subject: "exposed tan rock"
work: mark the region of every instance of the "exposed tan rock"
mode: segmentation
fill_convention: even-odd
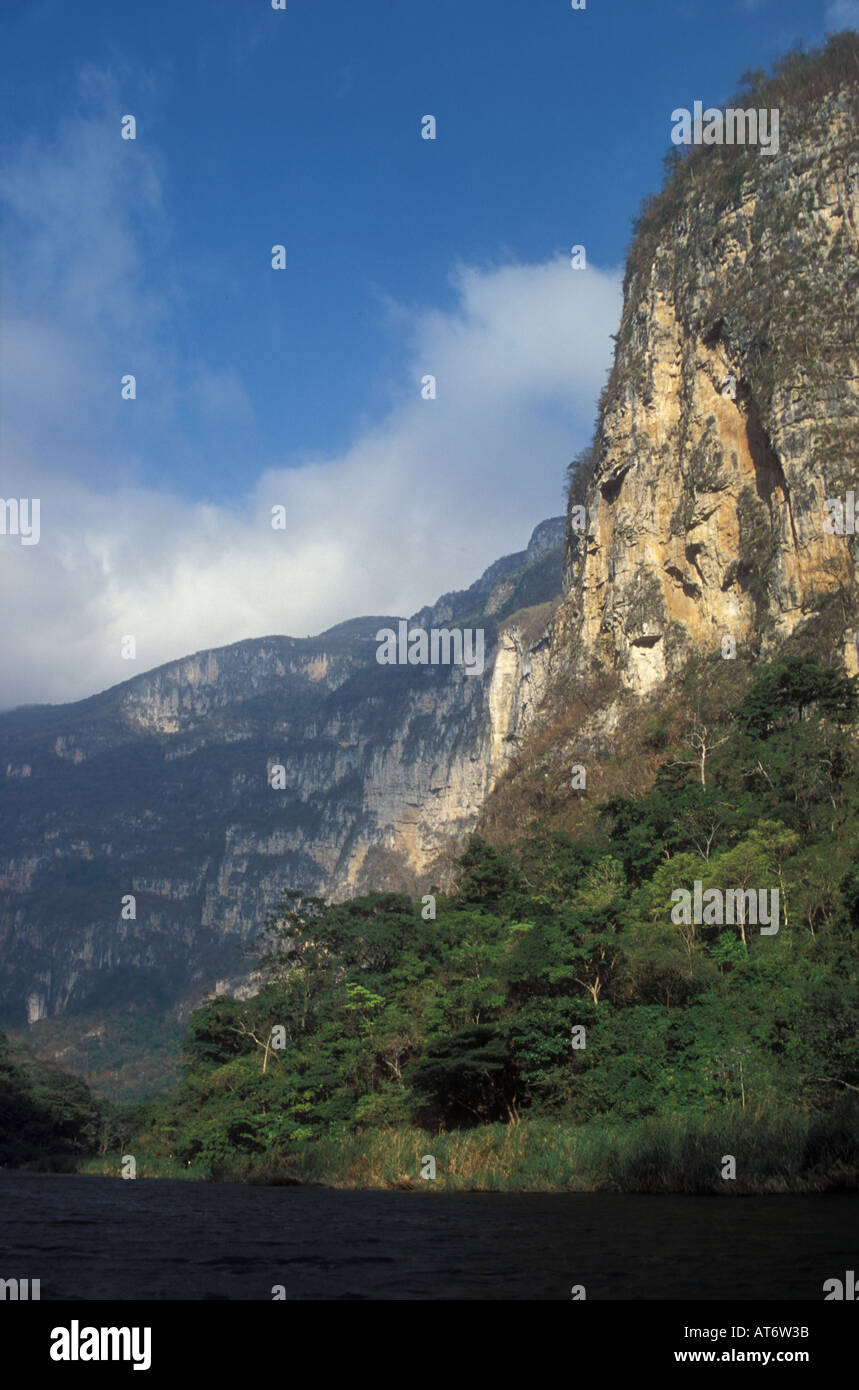
[[[686,178],[681,205],[647,248],[651,254],[629,270],[615,365],[598,426],[585,544],[567,566],[568,591],[554,624],[552,667],[585,679],[599,668],[616,670],[628,692],[646,697],[680,666],[690,651],[718,652],[726,635],[751,654],[764,656],[838,592],[843,596],[845,615],[855,610],[857,537],[827,534],[825,501],[859,485],[859,334],[859,145],[851,113],[852,93],[842,93],[815,109],[783,114],[781,153],[772,159],[751,151],[733,155],[739,196],[719,207],[719,186],[707,179],[705,160]],[[845,661],[855,670],[857,645],[845,619]]]

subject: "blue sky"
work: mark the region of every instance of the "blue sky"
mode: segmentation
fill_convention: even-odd
[[[622,0],[589,0],[583,12],[563,0],[290,0],[280,13],[266,0],[187,0],[122,7],[112,0],[8,0],[0,22],[4,60],[0,90],[3,301],[0,496],[41,496],[42,540],[28,549],[0,537],[10,660],[0,682],[0,704],[78,697],[187,651],[275,631],[304,635],[363,611],[411,612],[442,590],[468,583],[500,553],[523,546],[534,523],[561,510],[564,465],[588,439],[620,312],[619,283],[632,220],[644,195],[658,187],[673,107],[727,100],[745,67],[766,65],[792,45],[859,22],[859,0]],[[136,667],[118,658],[120,635],[139,634]],[[586,245],[589,270],[570,270],[571,244]],[[271,533],[270,507],[287,506],[287,532]],[[119,399],[123,373],[136,373],[137,401]],[[422,374],[437,375],[438,400],[420,399]],[[137,141],[119,140],[120,117],[136,117]],[[286,271],[271,270],[272,244],[286,245]],[[419,138],[424,114],[437,117],[438,139]]]

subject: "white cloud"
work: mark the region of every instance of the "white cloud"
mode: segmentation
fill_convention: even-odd
[[[41,497],[41,541],[34,547],[0,536],[4,660],[0,672],[0,709],[21,702],[76,699],[189,652],[275,632],[303,636],[362,613],[409,613],[451,588],[465,586],[503,552],[523,547],[535,522],[562,510],[562,469],[588,432],[620,313],[620,272],[573,271],[565,258],[537,265],[461,266],[453,273],[456,305],[451,312],[397,309],[395,317],[410,324],[408,356],[386,412],[336,457],[254,460],[245,499],[233,506],[196,503],[140,484],[147,459],[93,451],[83,424],[117,411],[117,369],[110,345],[117,321],[136,324],[137,363],[146,363],[148,390],[157,382],[164,393],[163,442],[168,448],[178,372],[163,346],[173,307],[169,292],[155,300],[141,282],[140,257],[127,210],[127,168],[102,142],[100,122],[80,119],[52,153],[29,150],[31,175],[21,161],[0,175],[0,186],[28,231],[27,243],[49,256],[50,288],[26,265],[1,338],[9,410],[0,495]],[[218,431],[225,415],[239,424],[254,414],[240,371],[200,362],[186,392],[199,405],[203,434],[194,444],[206,454],[205,427]],[[155,238],[164,233],[155,165],[141,163]],[[72,225],[62,272],[50,270],[51,228]],[[421,400],[420,379],[429,372],[438,380],[438,400]],[[137,637],[137,662],[120,659],[120,639],[129,633]],[[286,506],[287,531],[271,529],[271,507]]]

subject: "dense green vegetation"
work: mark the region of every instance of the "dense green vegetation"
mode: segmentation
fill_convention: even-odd
[[[41,1057],[61,1057],[63,1067],[83,1079],[95,1095],[119,1102],[132,1102],[167,1089],[178,1081],[180,1052],[183,1029],[181,1024],[163,1013],[148,1012],[143,991],[143,1005],[117,1005],[108,990],[103,990],[104,1007],[102,1012],[76,1013],[44,1018],[26,1028],[8,1029],[9,1039],[31,1047]]]
[[[104,1160],[104,1154],[125,1154],[132,1136],[139,1133],[150,1117],[152,1105],[133,1103],[115,1104],[109,1099],[94,1096],[84,1079],[51,1061],[38,1057],[30,1048],[0,1032],[0,1166],[20,1167],[44,1171],[78,1171],[91,1157],[95,1168],[118,1173],[119,1158]],[[173,1166],[162,1164],[164,1176]]]
[[[0,1033],[0,1164],[15,1166],[30,1163],[44,1163],[48,1166],[62,1166],[63,1158],[71,1168],[75,1155],[91,1152],[98,1145],[101,1111],[84,1082],[52,1064],[39,1061],[23,1047],[14,1045]]]
[[[422,1154],[432,1153],[448,1186],[602,1186],[720,1190],[722,1154],[738,1157],[738,1191],[855,1183],[859,1047],[855,1036],[856,930],[859,920],[856,681],[806,658],[767,666],[718,726],[698,722],[684,745],[655,722],[650,736],[664,757],[651,789],[640,798],[612,797],[600,808],[597,833],[579,841],[542,825],[515,847],[499,849],[474,836],[460,861],[457,891],[429,902],[383,892],[332,906],[290,892],[255,944],[265,985],[252,999],[213,998],[192,1016],[185,1043],[183,1079],[171,1096],[151,1106],[135,1141],[139,1151],[214,1175],[419,1185]],[[698,882],[706,889],[753,888],[779,892],[779,931],[763,936],[755,926],[673,922],[672,893]]]
[[[134,1108],[93,1100],[83,1083],[0,1038],[0,1161],[118,1173],[123,1152],[136,1155],[139,1176],[234,1177],[252,1181],[321,1181],[360,1186],[746,1191],[825,1190],[857,1183],[856,931],[859,920],[858,682],[803,655],[765,666],[728,710],[700,701],[688,730],[653,714],[646,736],[662,762],[643,796],[609,796],[579,839],[543,823],[514,846],[493,846],[475,835],[460,860],[456,891],[415,900],[383,892],[335,905],[289,892],[252,947],[264,982],[253,998],[212,997],[192,1017],[185,1037],[183,1077],[170,1092]],[[779,892],[779,931],[763,936],[755,925],[675,921],[673,893],[700,886]],[[420,1181],[424,1156],[436,1160],[436,1182]],[[737,1161],[736,1182],[721,1177],[724,1154]]]

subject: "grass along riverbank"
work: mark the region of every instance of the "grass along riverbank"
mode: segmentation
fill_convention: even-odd
[[[657,1117],[620,1126],[564,1126],[544,1118],[439,1134],[413,1129],[374,1129],[297,1144],[283,1156],[255,1155],[225,1163],[183,1165],[168,1159],[137,1154],[137,1178],[171,1178],[268,1184],[301,1183],[352,1189],[385,1189],[441,1191],[590,1191],[743,1195],[856,1190],[859,1185],[859,1106],[848,1100],[826,1115],[764,1114],[727,1110],[705,1117]],[[119,1155],[77,1161],[76,1172],[120,1176]],[[428,1156],[435,1160],[435,1179],[422,1178]],[[735,1178],[721,1176],[731,1171],[730,1159],[734,1159]]]

